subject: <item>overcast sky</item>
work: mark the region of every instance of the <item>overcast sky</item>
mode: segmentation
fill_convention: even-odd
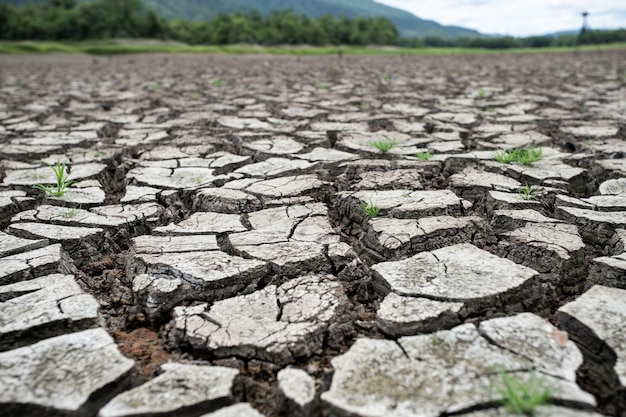
[[[589,11],[588,24],[593,29],[613,29],[626,27],[626,0],[597,0],[593,1],[577,0],[420,0],[375,0],[375,1],[409,11],[421,18],[436,21],[445,25],[455,25],[478,30],[483,33],[519,36],[525,36],[550,33],[567,30],[579,30],[582,26],[581,12]]]

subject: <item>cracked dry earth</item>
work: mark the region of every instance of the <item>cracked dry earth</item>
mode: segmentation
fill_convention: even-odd
[[[522,381],[537,377],[552,396],[534,415],[568,417],[626,416],[626,51],[609,52],[448,57],[312,58],[245,56],[4,56],[0,67],[0,407],[2,416],[191,416],[442,416],[491,417],[510,415],[501,404],[504,373]],[[47,162],[68,161],[71,188],[63,197],[46,197],[32,186],[54,181]],[[495,152],[529,146],[542,147],[544,157],[532,166],[496,162]],[[384,154],[373,143],[389,140],[396,146]],[[378,217],[367,216],[363,204],[378,206]],[[519,190],[528,183],[533,199],[522,199]],[[415,157],[429,150],[433,158]]]

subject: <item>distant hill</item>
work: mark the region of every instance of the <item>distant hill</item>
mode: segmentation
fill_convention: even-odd
[[[396,26],[401,37],[412,37],[435,36],[443,38],[453,38],[463,36],[471,37],[482,36],[478,31],[455,26],[444,26],[434,21],[421,19],[408,12],[378,3],[372,0],[142,0],[146,6],[151,8],[164,18],[171,19],[206,20],[221,14],[242,11],[257,10],[263,14],[267,14],[275,10],[283,10],[290,9],[294,12],[316,17],[326,14],[343,15],[353,18],[359,16],[369,17],[382,16],[389,18]],[[0,0],[0,2],[8,3],[19,6],[29,4],[45,3],[45,0]]]

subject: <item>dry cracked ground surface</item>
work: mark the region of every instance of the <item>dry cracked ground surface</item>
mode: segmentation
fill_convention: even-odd
[[[550,400],[536,410],[534,416],[626,416],[626,51],[600,53],[471,57],[320,58],[156,55],[97,58],[82,56],[4,56],[0,65],[0,403],[3,416],[214,416],[441,416],[492,417],[509,415],[501,402],[505,376],[549,390]],[[64,196],[46,196],[34,185],[55,183],[49,164],[65,161],[72,183]],[[533,146],[543,150],[542,159],[531,165],[497,162],[495,153]]]

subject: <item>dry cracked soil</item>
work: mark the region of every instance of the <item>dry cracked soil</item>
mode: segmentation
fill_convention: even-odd
[[[626,50],[606,52],[442,57],[340,57],[306,58],[267,56],[155,55],[96,58],[84,56],[3,56],[0,63],[0,407],[2,416],[144,417],[313,416],[387,417],[430,416],[496,417],[509,415],[503,390],[506,380],[549,396],[531,415],[569,417],[626,416]],[[53,185],[55,163],[66,163],[66,178],[73,181],[62,196],[47,195],[34,185]],[[497,160],[495,156],[522,149],[541,149],[541,159],[524,164]]]

